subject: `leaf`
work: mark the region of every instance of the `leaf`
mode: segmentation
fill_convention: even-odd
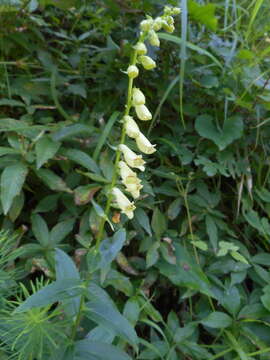
[[[121,350],[115,346],[106,343],[104,342],[94,341],[88,340],[83,340],[75,342],[75,356],[76,360],[87,360],[85,359],[94,360],[132,360],[129,356]]]
[[[157,238],[159,240],[167,228],[167,225],[165,217],[160,211],[157,207],[155,207],[151,222],[152,228]]]
[[[125,229],[120,229],[114,234],[112,238],[108,238],[102,241],[100,247],[101,263],[101,267],[104,268],[108,269],[109,268],[112,261],[116,258],[118,254],[121,250],[125,243],[126,239],[126,233]]]
[[[168,214],[168,218],[171,220],[175,220],[181,211],[182,207],[182,199],[180,198],[176,198],[170,205],[167,212]]]
[[[20,305],[15,309],[15,313],[25,312],[30,309],[38,307],[42,307],[53,304],[56,302],[66,300],[72,298],[70,297],[75,297],[82,294],[84,290],[82,286],[82,281],[75,279],[62,279],[62,280],[54,282],[50,284],[45,286],[29,297]]]
[[[84,205],[90,202],[95,194],[95,193],[101,189],[101,187],[96,184],[90,184],[88,185],[80,186],[75,189],[74,192],[74,196],[75,204],[79,206]]]
[[[210,3],[205,5],[201,5],[196,2],[197,1],[189,0],[188,3],[188,9],[190,17],[196,21],[204,25],[213,31],[216,31],[217,27],[217,18],[215,17],[215,13],[216,5]]]
[[[152,236],[152,233],[150,224],[148,216],[145,211],[141,208],[137,208],[135,212],[135,218],[136,218],[138,222],[142,227],[148,234],[148,235]]]
[[[206,226],[206,230],[210,240],[212,246],[215,252],[217,251],[218,236],[218,232],[216,224],[212,217],[208,215],[206,215],[205,220]]]
[[[228,315],[226,313],[215,311],[216,312],[212,312],[208,317],[201,321],[199,322],[205,326],[212,328],[224,328],[229,327],[232,323],[232,318]]]
[[[152,266],[157,262],[159,258],[159,254],[158,249],[160,247],[160,243],[159,242],[155,242],[150,248],[147,252],[146,259],[146,267],[148,268]]]
[[[64,127],[52,134],[52,139],[55,141],[60,141],[82,134],[92,134],[94,130],[94,128],[90,126],[82,124],[74,124],[72,125],[66,126]]]
[[[34,234],[34,235],[40,244],[45,248],[49,246],[49,230],[47,225],[43,218],[39,215],[37,214],[33,214],[31,218],[32,226],[32,230]]]
[[[245,264],[249,264],[249,262],[247,261],[243,255],[242,255],[237,251],[231,251],[230,253],[232,257],[236,260]]]
[[[12,205],[13,200],[16,196],[20,194],[22,188],[26,178],[28,171],[28,169],[26,165],[20,162],[11,165],[6,167],[2,173],[1,178],[1,201],[4,213],[6,215],[10,209]]]
[[[61,151],[61,155],[62,154],[67,157],[71,160],[82,166],[87,169],[97,174],[100,174],[100,170],[96,163],[89,155],[82,151],[75,149],[65,149]]]
[[[209,52],[203,48],[193,44],[192,43],[187,41],[186,43],[186,47],[196,52],[201,55],[204,55],[210,58],[219,68],[223,69],[223,66],[217,58]],[[165,40],[170,41],[179,45],[180,45],[183,43],[183,39],[174,35],[165,33],[158,33],[158,37]]]
[[[212,116],[208,115],[200,115],[196,120],[195,124],[195,128],[199,135],[212,141],[218,146],[220,150],[223,150],[235,140],[240,138],[243,133],[243,121],[241,117],[237,116],[232,117],[227,119],[224,124],[223,129],[218,130],[216,126],[214,125]]]
[[[74,224],[75,220],[73,219],[69,219],[61,222],[60,222],[53,227],[50,234],[50,244],[53,246],[60,243],[73,229]]]
[[[0,146],[0,156],[1,156],[9,154],[20,154],[20,151],[7,147]]]
[[[55,250],[55,263],[56,277],[57,281],[59,281],[67,279],[75,279],[79,280],[80,278],[79,272],[76,267],[74,263],[68,255],[63,251],[57,248]],[[74,297],[72,297],[72,292],[71,294],[71,298],[67,300],[64,301],[64,306],[66,314],[67,314],[73,317],[77,315],[79,310],[80,304],[80,296]]]
[[[86,316],[98,324],[103,326],[113,331],[119,336],[125,340],[132,345],[136,345],[138,341],[137,336],[135,331],[131,325],[114,307],[110,306],[106,303],[99,301],[91,301],[86,303]]]
[[[35,146],[36,158],[36,163],[37,169],[38,169],[56,154],[61,144],[61,143],[54,141],[48,136],[43,136],[42,138],[37,141]]]
[[[68,188],[68,187],[64,181],[57,175],[55,173],[48,169],[40,169],[35,171],[36,174],[51,190],[56,191],[61,191],[65,192],[72,193],[72,190]]]

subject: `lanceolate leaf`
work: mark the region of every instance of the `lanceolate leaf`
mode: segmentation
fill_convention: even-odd
[[[50,137],[46,136],[43,136],[42,138],[38,140],[35,146],[36,158],[37,167],[38,169],[46,162],[54,156],[58,150],[61,144],[59,142],[53,141]]]
[[[13,200],[20,192],[24,183],[28,170],[26,165],[20,162],[21,163],[16,163],[5,168],[1,176],[1,201],[4,213],[7,214],[12,204]]]
[[[82,282],[77,279],[68,279],[64,279],[58,280],[44,287],[26,299],[20,306],[16,308],[15,313],[24,312],[30,309],[38,307],[42,307],[53,304],[56,302],[66,300],[72,298],[70,297],[75,297],[82,294],[84,290],[82,286]]]
[[[87,360],[85,359],[94,360],[132,360],[128,355],[118,348],[112,345],[103,342],[86,340],[82,340],[75,343],[75,360]]]

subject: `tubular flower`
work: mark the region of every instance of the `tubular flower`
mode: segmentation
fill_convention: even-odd
[[[134,65],[130,65],[127,70],[127,73],[130,78],[135,78],[139,75],[139,71],[137,67],[137,66]]]
[[[137,124],[131,116],[126,115],[123,120],[124,120],[127,135],[132,138],[136,138],[140,133],[140,132],[139,128]]]
[[[138,55],[145,55],[147,53],[147,49],[144,43],[142,42],[138,42],[134,47],[135,50],[137,51]]]
[[[151,154],[155,152],[156,151],[155,146],[157,145],[152,145],[148,139],[147,139],[141,132],[137,138],[136,136],[136,143],[140,151],[146,154]]]
[[[137,105],[136,107],[135,105],[135,110],[137,115],[140,120],[147,121],[152,119],[152,115],[148,109],[145,105]]]
[[[156,64],[154,60],[148,56],[143,55],[145,56],[139,56],[139,61],[146,70],[151,70],[155,68],[156,66]]]
[[[142,31],[147,32],[152,28],[153,23],[153,19],[146,19],[148,20],[144,20],[140,23],[140,27]]]
[[[150,30],[149,35],[149,41],[152,46],[154,46],[159,47],[160,45],[160,41],[155,31],[154,30]]]
[[[157,17],[154,21],[153,26],[153,30],[158,31],[162,28],[163,22],[164,21],[161,17]]]
[[[136,208],[133,202],[130,202],[128,198],[122,193],[122,191],[115,187],[112,189],[112,193],[115,198],[115,200],[117,204],[121,210],[122,213],[126,214],[129,219],[132,219],[134,215],[133,211],[136,209]]]
[[[120,161],[119,164],[119,169],[122,182],[126,187],[126,190],[131,193],[134,199],[138,198],[140,195],[140,190],[142,189],[141,180],[138,178],[136,173],[132,171],[124,161]]]
[[[125,145],[124,144],[120,144],[119,147],[120,150],[123,154],[125,160],[128,165],[132,168],[137,168],[142,171],[146,170],[145,169],[145,165],[144,167],[145,162],[142,157],[142,155],[138,155],[135,153]]]
[[[138,88],[133,88],[132,95],[132,102],[133,106],[142,105],[146,104],[145,103],[145,97],[141,90]]]

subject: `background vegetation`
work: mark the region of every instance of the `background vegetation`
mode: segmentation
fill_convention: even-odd
[[[130,221],[115,208],[106,225],[107,237],[96,252],[95,241],[106,200],[105,194],[112,177],[114,148],[119,140],[120,112],[125,103],[127,80],[125,74],[131,50],[139,31],[138,23],[147,15],[159,16],[165,3],[160,0],[101,1],[65,0],[1,0],[0,5],[0,118],[1,220],[0,282],[1,304],[0,321],[1,359],[50,360],[94,360],[157,359],[176,360],[207,359],[242,360],[269,359],[270,349],[270,221],[269,161],[270,119],[269,115],[270,85],[269,61],[270,47],[269,1],[265,0],[168,1],[166,5],[181,6],[182,12],[176,20],[175,34],[161,34],[161,50],[148,46],[149,55],[157,61],[157,68],[140,76],[138,86],[144,90],[154,119],[142,128],[159,150],[148,161],[147,170],[142,176],[144,190],[136,205],[135,218]]]

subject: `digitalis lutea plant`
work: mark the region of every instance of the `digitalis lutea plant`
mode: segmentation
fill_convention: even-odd
[[[138,41],[134,46],[130,64],[127,69],[126,73],[128,77],[128,84],[127,101],[124,114],[122,121],[122,129],[120,143],[116,151],[116,156],[112,181],[105,211],[105,215],[102,221],[97,238],[97,247],[102,239],[104,226],[113,200],[115,204],[129,219],[133,218],[136,207],[133,201],[130,201],[126,195],[116,186],[119,175],[121,182],[125,187],[125,191],[129,193],[135,199],[139,198],[142,187],[141,182],[133,168],[141,171],[145,171],[145,161],[142,155],[139,155],[130,149],[125,143],[126,136],[132,138],[135,142],[139,151],[145,154],[150,155],[156,151],[156,145],[153,145],[140,130],[139,126],[130,114],[133,109],[138,119],[142,121],[148,121],[152,119],[152,115],[146,105],[146,100],[142,90],[134,86],[134,81],[139,75],[141,67],[146,70],[152,70],[156,67],[156,63],[151,57],[147,55],[147,48],[144,41],[148,41],[153,46],[159,47],[160,43],[157,32],[163,29],[170,33],[174,31],[174,20],[172,16],[176,15],[180,13],[180,9],[165,6],[163,15],[154,19],[149,16],[140,23],[140,35]]]

